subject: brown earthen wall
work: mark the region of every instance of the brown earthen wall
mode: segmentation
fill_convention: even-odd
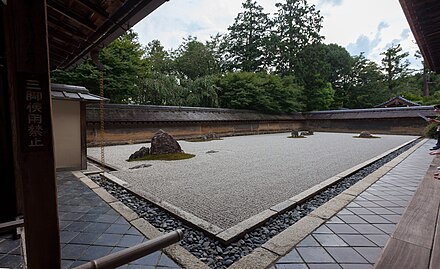
[[[137,143],[149,141],[156,132],[161,129],[169,133],[174,137],[178,139],[192,138],[196,138],[211,132],[224,136],[228,136],[254,134],[270,133],[288,131],[295,129],[299,129],[303,127],[303,122],[252,122],[248,123],[226,122],[196,122],[178,123],[174,122],[160,123],[136,123],[120,124],[106,123],[104,134],[104,140],[106,145],[115,144]],[[88,124],[87,129],[87,142],[89,146],[95,146],[100,144],[100,130],[98,124]]]
[[[306,128],[316,131],[331,132],[350,132],[357,133],[363,131],[368,131],[372,133],[381,134],[410,135],[422,135],[427,123],[419,118],[399,118],[389,119],[391,118],[383,119],[378,118],[376,119],[349,119],[327,120],[306,120]]]
[[[369,131],[376,134],[422,135],[427,124],[419,115],[434,115],[431,107],[416,107],[384,109],[370,109],[297,113],[286,115],[270,115],[244,110],[189,108],[122,105],[106,105],[104,112],[105,118],[105,127],[104,140],[106,144],[115,144],[136,143],[149,141],[156,132],[161,129],[169,133],[178,139],[195,138],[211,132],[224,136],[285,132],[296,129],[307,129],[315,131],[332,132],[346,132],[357,133],[363,131]],[[87,143],[91,146],[100,144],[100,136],[98,111],[96,107],[88,107],[87,112]]]

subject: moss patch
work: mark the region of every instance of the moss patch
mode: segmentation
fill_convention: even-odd
[[[184,141],[191,142],[207,142],[217,140],[224,140],[222,139],[210,139],[206,140],[202,139],[189,139]]]
[[[305,136],[289,136],[286,138],[308,138]]]
[[[132,161],[136,161],[155,160],[166,160],[164,161],[180,160],[189,159],[194,157],[196,156],[192,154],[182,153],[172,153],[168,154],[164,154],[150,155],[144,156],[144,157],[131,160],[126,160],[130,162]]]
[[[353,138],[369,139],[381,138],[382,137],[375,136],[367,137],[353,136]]]

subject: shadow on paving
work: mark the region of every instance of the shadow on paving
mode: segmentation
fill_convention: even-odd
[[[57,173],[58,185],[58,197],[59,209],[62,268],[73,268],[86,262],[138,244],[148,240],[136,229],[92,191],[69,172]],[[0,237],[0,268],[22,268],[23,260],[21,254],[21,240],[13,240],[12,235],[4,235]],[[147,269],[154,268],[180,268],[176,263],[169,258],[162,252],[156,252],[119,268],[143,268]]]

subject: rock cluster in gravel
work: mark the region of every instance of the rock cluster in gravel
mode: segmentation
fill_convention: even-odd
[[[111,194],[153,225],[161,232],[169,232],[178,229],[184,229],[184,239],[180,241],[180,245],[211,267],[214,268],[226,268],[239,259],[247,255],[273,237],[298,221],[298,220],[307,215],[315,209],[339,194],[369,174],[373,172],[414,145],[419,140],[417,140],[391,153],[379,160],[336,183],[302,203],[281,214],[270,219],[261,226],[246,234],[240,239],[226,246],[221,244],[220,241],[207,236],[201,231],[187,225],[181,220],[175,217],[169,213],[144,199],[137,196],[120,186],[105,180],[96,175],[91,175],[90,178],[106,189]]]

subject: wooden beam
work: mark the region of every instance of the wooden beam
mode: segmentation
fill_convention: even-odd
[[[69,38],[66,40],[75,40],[79,39],[81,41],[86,41],[88,36],[77,29],[67,25],[63,22],[57,19],[52,17],[48,17],[48,24],[49,28],[48,30],[50,34],[54,34],[64,39],[65,37]]]
[[[80,3],[86,7],[90,9],[97,14],[106,19],[110,16],[108,12],[105,9],[89,0],[76,0]]]
[[[4,21],[4,27],[0,33],[5,36],[5,46],[8,70],[8,88],[12,136],[11,142],[14,154],[14,168],[16,180],[20,182],[22,187],[18,188],[19,196],[23,205],[23,212],[25,232],[25,241],[27,264],[27,268],[49,268],[57,269],[61,268],[60,259],[60,248],[56,184],[52,129],[50,81],[49,74],[49,60],[46,12],[46,0],[15,0],[8,2],[7,6],[1,6],[1,17]]]
[[[74,12],[70,10],[66,7],[54,1],[50,0],[48,0],[48,7],[54,11],[74,21],[84,27],[92,31],[93,32],[95,32],[97,28],[91,21]]]
[[[431,248],[436,226],[437,214],[440,202],[440,191],[439,182],[432,179],[432,174],[427,174],[425,178],[419,186],[406,210],[404,215],[397,226],[396,230],[393,234],[393,238],[429,249]]]
[[[59,42],[66,43],[73,47],[79,47],[81,41],[85,41],[85,39],[80,38],[77,36],[66,34],[66,32],[62,31],[61,31],[57,28],[51,28],[51,26],[48,30],[49,36],[54,39],[55,39]]]
[[[51,61],[54,56],[60,60],[66,61],[65,60],[74,52],[69,52],[65,50],[60,46],[54,45],[53,43],[49,46],[50,52]]]
[[[411,269],[415,268],[420,269],[428,269],[430,257],[430,249],[426,249],[426,248],[403,241],[391,238],[388,242],[383,252],[376,263],[373,269],[399,269],[406,268]]]
[[[436,227],[436,231],[435,235],[432,249],[431,253],[430,266],[429,268],[431,269],[440,268],[440,214],[438,214],[437,219]],[[437,209],[437,212],[439,212],[439,209]]]

